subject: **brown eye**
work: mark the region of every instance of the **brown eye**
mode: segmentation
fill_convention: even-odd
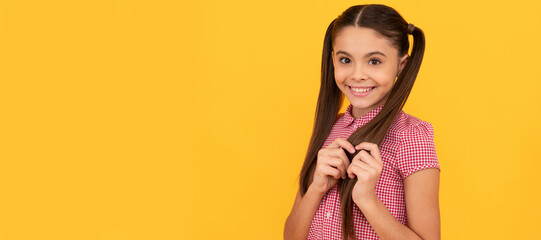
[[[346,58],[340,58],[339,60],[340,62],[345,64],[350,63],[350,59]]]
[[[376,65],[381,64],[381,61],[377,59],[372,59],[368,62],[371,64]]]

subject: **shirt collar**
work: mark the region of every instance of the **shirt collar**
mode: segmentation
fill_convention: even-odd
[[[350,103],[345,112],[344,117],[344,127],[349,127],[354,124],[355,128],[357,128],[364,125],[376,116],[382,108],[383,108],[384,104],[382,104],[369,112],[366,114],[356,119],[352,116],[352,109],[353,105]]]

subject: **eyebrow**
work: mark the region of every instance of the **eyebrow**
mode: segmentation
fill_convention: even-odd
[[[387,56],[383,53],[379,51],[373,51],[368,53],[363,57],[368,57],[372,55],[379,54],[384,56],[385,57]],[[352,55],[347,52],[340,50],[335,54],[337,54],[341,53],[351,57]]]

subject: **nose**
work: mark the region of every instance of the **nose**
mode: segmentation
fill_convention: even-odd
[[[356,64],[354,68],[351,76],[352,80],[360,80],[365,79],[365,77],[364,68],[363,70],[360,64]]]

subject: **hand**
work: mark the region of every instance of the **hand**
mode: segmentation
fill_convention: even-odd
[[[356,146],[355,148],[360,151],[353,159],[347,170],[348,177],[352,178],[357,177],[357,181],[352,191],[352,198],[355,203],[359,205],[373,197],[377,197],[375,193],[375,186],[381,174],[383,166],[383,162],[377,144],[367,142],[363,142]],[[365,150],[369,150],[369,153]]]
[[[324,149],[319,150],[317,158],[317,164],[314,173],[313,180],[310,187],[312,187],[319,192],[325,193],[336,184],[340,178],[347,179],[347,172],[350,162],[344,151],[345,148],[351,153],[355,152],[354,146],[346,140],[341,138],[337,138]]]

